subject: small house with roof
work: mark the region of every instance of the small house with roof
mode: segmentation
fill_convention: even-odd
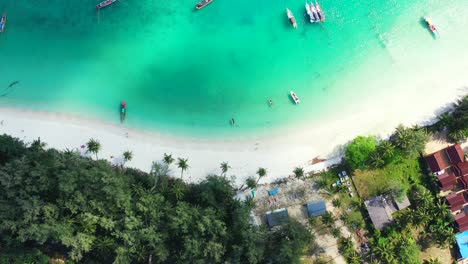
[[[460,232],[463,232],[468,230],[468,215],[463,212],[462,213],[455,215],[454,218]]]
[[[440,173],[442,174],[437,175],[442,191],[448,191],[453,189],[457,184],[457,178],[454,173],[450,172],[451,173],[444,171],[446,172]]]
[[[461,162],[454,166],[453,169],[456,175],[460,177],[467,176],[468,176],[468,161],[463,161],[465,162]]]
[[[425,159],[429,167],[433,173],[437,173],[446,169],[453,165],[463,162],[465,160],[464,156],[464,152],[459,144],[455,144],[431,154],[426,156]]]
[[[322,215],[326,213],[327,212],[326,207],[325,201],[321,200],[323,201],[313,202],[306,204],[307,210],[309,217],[314,217]]]
[[[268,211],[266,214],[267,222],[270,228],[284,224],[288,222],[289,220],[288,210],[286,208],[283,208],[272,211]]]
[[[454,212],[461,210],[462,208],[467,202],[464,190],[463,192],[449,194],[449,195],[445,197],[445,198],[450,206],[451,211]]]
[[[468,259],[468,231],[467,231],[460,233],[455,236],[459,250],[461,258],[462,259]],[[462,262],[457,262],[460,263]]]
[[[374,226],[376,229],[381,230],[389,224],[393,222],[392,214],[397,211],[404,209],[410,205],[409,199],[405,196],[401,202],[398,202],[393,198],[380,195],[381,196],[374,197],[368,200],[364,201],[364,203]]]

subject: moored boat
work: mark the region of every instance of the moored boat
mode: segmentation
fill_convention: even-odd
[[[291,23],[294,28],[297,28],[297,23],[295,18],[292,12],[287,8],[286,9],[287,15],[289,20],[290,20]]]
[[[319,22],[320,20],[317,10],[314,5],[314,4],[311,3],[310,5],[310,9],[312,14],[314,18],[314,22]]]
[[[126,101],[122,101],[121,103],[120,110],[120,121],[123,122],[124,122],[124,121],[126,117],[127,108],[127,104]]]
[[[437,29],[436,28],[432,22],[430,18],[426,17],[424,17],[424,19],[428,26],[431,31],[435,34],[437,33]]]
[[[310,24],[311,23],[317,22],[316,21],[312,13],[310,5],[306,2],[305,5],[306,12],[309,17]]]
[[[6,26],[6,14],[4,13],[1,18],[0,21],[0,32],[1,34],[4,30]]]
[[[197,8],[195,9],[199,9],[198,10],[203,8],[212,2],[214,0],[204,0],[200,1],[199,3],[197,3],[195,7]]]
[[[300,99],[298,97],[295,93],[296,92],[290,91],[290,94],[295,103],[298,104],[300,103]]]
[[[106,0],[100,3],[96,6],[98,10],[108,6],[116,2],[118,0]]]
[[[316,0],[315,7],[316,9],[320,19],[320,21],[324,21],[325,20],[325,16],[323,11],[321,7],[317,1]]]

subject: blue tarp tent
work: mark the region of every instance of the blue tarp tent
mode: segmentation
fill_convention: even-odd
[[[278,188],[274,188],[276,189],[269,190],[268,193],[270,196],[278,194],[279,191]]]
[[[267,218],[268,225],[271,227],[277,226],[288,222],[288,212],[286,208],[281,208],[283,209],[279,209],[272,212],[267,212],[266,216]]]
[[[308,203],[307,206],[308,215],[311,216],[318,216],[322,215],[326,213],[326,206],[324,201],[317,201],[319,202]]]
[[[456,235],[456,239],[459,249],[461,255],[463,259],[468,258],[468,231],[466,231]]]

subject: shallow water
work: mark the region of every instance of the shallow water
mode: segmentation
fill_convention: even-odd
[[[425,78],[445,64],[466,66],[467,50],[467,22],[468,0],[441,1],[428,0],[399,1],[377,0],[323,0],[321,4],[327,16],[326,22],[311,25],[305,18],[304,1],[285,1],[245,0],[233,1],[217,0],[202,10],[194,11],[195,2],[187,0],[169,1],[142,0],[138,1],[122,0],[96,13],[96,1],[84,0],[63,1],[49,0],[47,6],[32,0],[4,1],[0,3],[0,11],[8,14],[7,28],[0,38],[0,93],[7,91],[7,96],[0,98],[0,105],[76,114],[85,117],[93,117],[115,123],[119,122],[119,102],[126,99],[128,105],[127,126],[192,136],[248,134],[311,122],[339,114],[343,106],[356,105],[356,109],[365,109],[366,103],[385,99],[386,94],[405,92],[412,87],[410,79]],[[429,14],[441,32],[441,38],[434,38],[420,18]],[[294,31],[286,17],[286,6],[295,14],[299,27]],[[303,102],[295,106],[288,94],[293,89]],[[233,128],[228,122],[235,117],[237,127]],[[439,79],[448,78],[447,69]],[[11,88],[6,88],[14,81],[20,82]],[[274,103],[273,107],[268,106],[270,97]]]

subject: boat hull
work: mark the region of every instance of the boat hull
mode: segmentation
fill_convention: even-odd
[[[106,7],[116,2],[118,0],[108,0],[104,1],[100,3],[97,5],[96,6],[96,7],[98,10]]]
[[[436,28],[430,19],[426,17],[424,17],[424,19],[425,21],[432,33],[436,34],[437,33],[437,29]]]
[[[317,1],[315,5],[315,6],[319,16],[320,20],[321,21],[325,21],[325,16],[323,11],[321,7]]]
[[[213,0],[209,0],[205,1],[202,1],[196,4],[195,8],[198,10],[199,10],[205,7],[211,3],[212,3]]]
[[[287,8],[286,9],[287,15],[289,20],[293,27],[293,28],[297,28],[297,23],[295,18],[291,11]]]
[[[299,104],[300,103],[300,99],[298,97],[295,93],[296,92],[290,91],[290,95],[293,100],[295,103],[295,104]]]

